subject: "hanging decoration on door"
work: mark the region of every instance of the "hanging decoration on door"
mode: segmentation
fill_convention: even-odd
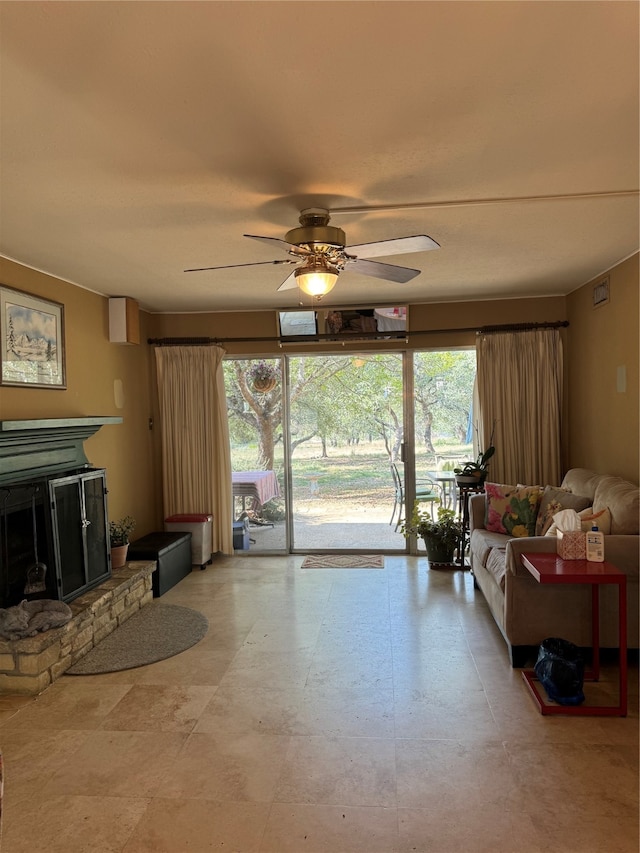
[[[254,390],[260,393],[268,393],[276,387],[279,375],[279,370],[276,364],[271,363],[261,360],[253,364],[249,369],[248,374]]]

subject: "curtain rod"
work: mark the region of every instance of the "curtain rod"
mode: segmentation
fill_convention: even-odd
[[[555,321],[553,322],[527,323],[494,325],[489,325],[482,327],[476,331],[480,334],[487,334],[504,331],[527,331],[539,329],[554,328],[564,328],[569,326],[569,321]]]
[[[569,327],[569,321],[548,321],[550,322],[491,325],[479,327],[466,327],[420,330],[401,332],[391,332],[359,333],[353,337],[352,343],[379,340],[382,334],[385,340],[405,340],[413,336],[472,332],[478,334],[487,334],[510,331],[518,332],[539,329]],[[251,337],[227,337],[223,338],[203,337],[182,337],[148,338],[146,343],[157,346],[212,346],[227,343],[256,342],[282,342],[282,338],[278,336],[255,336]],[[303,340],[289,341],[287,343],[314,343],[326,341],[336,341],[344,343],[351,339],[345,336],[343,340],[334,334],[319,334],[314,336],[308,341]]]

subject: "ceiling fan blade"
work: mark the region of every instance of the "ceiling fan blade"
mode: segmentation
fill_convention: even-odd
[[[309,255],[310,251],[307,249],[287,242],[279,238],[267,237],[245,234],[243,236],[265,243],[272,245],[275,245],[287,252],[302,255]]]
[[[417,235],[408,237],[387,240],[383,241],[361,244],[347,247],[346,250],[349,254],[353,254],[363,258],[367,258],[407,253],[413,253],[427,251],[440,248],[439,244],[431,238],[425,235]]]
[[[418,275],[422,272],[419,270],[362,259],[358,258],[349,264],[347,268],[361,274],[375,277],[399,283],[406,283]]]
[[[292,289],[297,287],[297,280],[295,276],[295,272],[292,272],[284,281],[278,288],[278,292],[281,291]]]
[[[184,272],[204,271],[236,268],[268,264],[271,265],[294,264],[298,262],[292,259],[291,259],[276,259],[278,260],[228,265],[207,267],[205,268],[193,268],[184,270]]]

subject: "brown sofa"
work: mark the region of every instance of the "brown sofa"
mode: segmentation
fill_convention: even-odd
[[[486,496],[482,494],[470,497],[470,557],[475,586],[482,591],[494,618],[508,645],[512,666],[524,666],[545,637],[563,637],[582,647],[591,646],[591,588],[585,585],[540,585],[522,565],[521,554],[527,552],[556,552],[557,538],[551,535],[514,538],[487,530],[485,526]],[[576,509],[587,503],[596,512],[606,508],[610,514],[610,533],[605,536],[605,558],[627,574],[628,628],[628,648],[639,648],[639,545],[640,491],[637,486],[617,477],[597,474],[586,469],[576,468],[568,471],[559,489],[574,496],[582,496],[583,502],[567,497],[567,504],[573,503]],[[618,588],[612,584],[601,587],[600,604],[600,645],[605,648],[618,646]],[[547,489],[557,495],[557,490]]]

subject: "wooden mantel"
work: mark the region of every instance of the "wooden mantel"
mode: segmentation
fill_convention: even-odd
[[[0,485],[29,480],[84,467],[90,464],[84,451],[83,442],[97,432],[102,426],[122,423],[122,417],[78,417],[74,418],[0,421]]]

